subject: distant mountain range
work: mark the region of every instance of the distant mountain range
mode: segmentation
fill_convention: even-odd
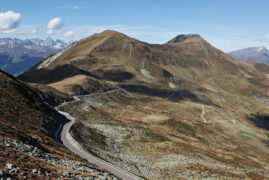
[[[14,39],[8,38],[0,38],[0,69],[16,76],[24,72],[44,58],[55,53],[60,50],[66,47],[67,45],[68,44],[60,40],[54,40],[48,37],[46,40],[39,39],[37,38],[33,39],[29,39],[23,40],[15,38]]]
[[[248,61],[249,62],[257,62],[262,63],[269,64],[269,52],[267,48],[263,47],[250,47],[248,48],[234,51],[227,53],[230,55],[235,58]]]

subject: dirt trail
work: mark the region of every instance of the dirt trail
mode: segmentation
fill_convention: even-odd
[[[205,113],[205,110],[204,105],[200,105],[202,106],[202,110],[201,117],[203,121],[205,124],[214,123],[223,123],[232,122],[235,128],[237,128],[236,124],[236,120],[223,120],[209,121],[211,122],[207,121],[204,117]]]

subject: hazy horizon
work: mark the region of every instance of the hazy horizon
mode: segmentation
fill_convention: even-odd
[[[214,46],[226,52],[249,47],[257,47],[262,46],[269,47],[269,34],[268,25],[265,23],[269,13],[265,8],[269,6],[269,2],[264,0],[259,1],[241,0],[235,2],[230,0],[225,1],[221,0],[216,1],[210,0],[197,2],[193,0],[189,1],[178,1],[172,0],[168,2],[163,0],[136,1],[132,0],[124,1],[120,0],[116,1],[108,1],[104,0],[98,1],[85,1],[81,0],[75,1],[68,0],[64,1],[40,0],[15,0],[1,2],[0,13],[0,38],[6,37],[23,39],[36,38],[40,38],[44,39],[48,37],[69,41],[77,40],[108,29],[115,30],[145,42],[162,44],[180,34],[199,34],[210,43]]]

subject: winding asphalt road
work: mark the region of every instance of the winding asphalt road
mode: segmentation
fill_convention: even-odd
[[[56,140],[61,141],[66,148],[73,152],[77,154],[81,157],[87,160],[91,163],[108,171],[120,178],[124,179],[125,180],[139,180],[143,179],[130,173],[114,165],[94,156],[85,151],[77,141],[70,135],[69,131],[71,127],[75,121],[75,118],[70,115],[69,113],[61,111],[57,111],[64,116],[69,120],[71,120],[69,122],[59,127],[55,134]],[[73,103],[79,100],[78,96],[74,96],[74,101],[64,103],[58,106],[62,106],[71,103]],[[108,93],[117,90],[115,89],[104,93]],[[87,96],[94,95],[92,94],[91,94]]]

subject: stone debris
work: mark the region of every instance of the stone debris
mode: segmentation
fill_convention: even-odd
[[[58,178],[60,179],[64,178],[65,179],[90,179],[88,180],[95,179],[104,179],[117,180],[118,178],[111,174],[98,169],[94,167],[87,164],[72,160],[68,159],[59,159],[52,155],[52,154],[44,152],[40,148],[19,142],[11,140],[7,138],[0,138],[0,144],[24,153],[30,156],[38,158],[44,161],[53,165],[62,167],[68,170],[76,171],[86,173],[92,175],[92,177],[83,176],[79,173],[75,173],[65,172],[61,170],[57,170],[56,172],[63,174]],[[0,180],[5,179],[11,178],[11,180],[14,175],[22,174],[23,176],[25,172],[19,167],[11,163],[7,163],[5,168],[1,171],[0,172]],[[31,173],[36,174],[42,176],[48,176],[51,174],[50,170],[44,167],[38,167],[40,168],[30,170]]]

